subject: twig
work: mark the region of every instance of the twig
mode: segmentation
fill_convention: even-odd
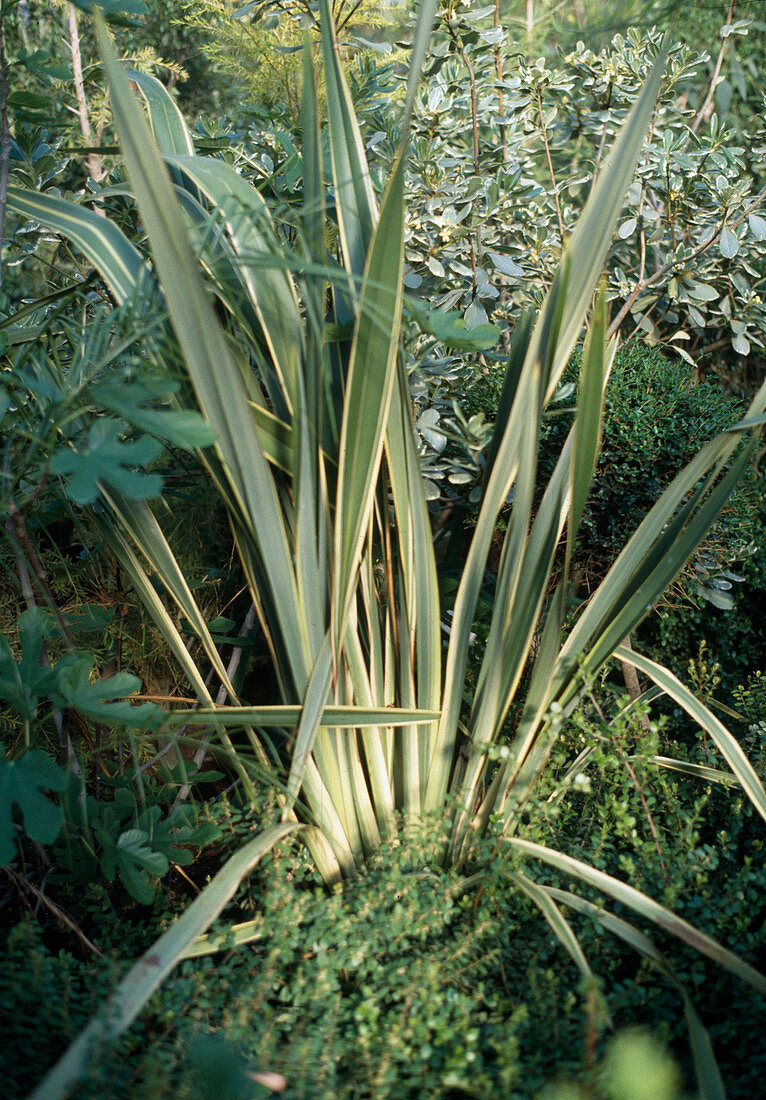
[[[363,0],[356,0],[345,14],[338,18],[336,25],[336,33],[340,34],[362,5]]]
[[[168,695],[153,693],[140,693],[138,694],[131,694],[130,699],[137,701],[149,701],[159,703],[181,703],[191,707],[197,704],[198,700],[193,697],[184,697],[176,695]]]
[[[708,241],[696,248],[690,253],[676,260],[672,259],[663,264],[653,275],[637,283],[609,326],[606,334],[608,339],[615,333],[637,299],[649,286],[653,285],[676,266],[682,264],[687,265],[693,260],[704,253],[718,240],[726,223],[723,222]],[[766,186],[764,186],[738,218],[729,223],[729,228],[733,229],[739,226],[766,198]]]
[[[176,743],[182,734],[186,727],[182,727],[179,731],[175,738],[168,740],[167,744],[155,754],[155,756],[141,766],[139,770],[142,774],[151,768],[167,755],[168,753],[176,747]]]
[[[22,887],[33,894],[53,915],[73,932],[85,947],[100,958],[104,957],[100,949],[92,943],[74,919],[64,910],[49,898],[37,887],[27,879],[5,866],[3,869],[21,895]]]
[[[600,141],[595,160],[592,174],[593,182],[595,183],[604,153],[606,136],[607,136],[609,119],[608,115],[609,107],[609,103],[607,103],[607,116],[604,121]]]
[[[665,167],[665,180],[667,199],[666,210],[668,223],[670,231],[671,243],[672,250],[675,251],[677,244],[675,230],[675,222],[673,214],[672,201],[672,194],[669,167],[669,160]]]
[[[231,683],[238,670],[244,650],[244,645],[240,645],[233,648],[227,669],[227,678]],[[209,742],[213,735],[212,729],[208,734],[204,735],[193,759],[194,764],[198,769],[204,760]],[[246,637],[254,627],[257,613],[253,602],[245,618],[240,632],[241,636]],[[188,783],[181,787],[174,802],[174,807],[188,798],[191,788]],[[222,683],[216,698],[216,705],[222,705],[228,692],[226,686]]]
[[[637,222],[639,234],[640,248],[640,260],[639,283],[646,277],[646,235],[644,224],[643,212],[647,194],[645,181],[642,180],[637,216]],[[655,127],[657,119],[657,110],[655,106],[650,126],[646,143],[647,148],[650,146],[653,139]]]
[[[85,144],[93,145],[93,137],[84,85],[79,32],[76,10],[73,3],[68,3],[68,20],[73,77],[78,107],[78,117]],[[103,156],[94,152],[90,152],[87,158],[88,170],[92,179],[97,182],[103,177]]]
[[[11,542],[16,560],[18,574],[23,596],[28,610],[32,610],[37,607],[33,588],[26,560],[15,536],[14,529],[10,519],[6,519],[6,531]]]
[[[470,263],[472,271],[472,294],[474,300],[478,289],[478,284],[476,272],[476,254],[474,247],[473,240],[469,238],[468,242],[469,246]]]
[[[200,889],[178,863],[171,862],[172,867],[193,889],[196,895],[200,894]]]
[[[703,350],[699,352],[699,357],[703,358],[729,345],[731,341],[730,335],[706,345]]]
[[[75,646],[71,633],[48,582],[44,567],[34,547],[29,539],[26,529],[24,508],[19,509],[11,498],[9,505],[10,518],[6,527],[13,541],[17,542],[31,568],[33,576],[38,585],[45,600],[57,621],[60,628],[66,649],[70,652],[75,652]]]
[[[725,52],[730,36],[723,38],[705,101],[690,126],[691,133],[695,135],[702,122],[707,122],[713,112],[715,90],[718,84]],[[735,5],[735,0],[730,0],[728,12],[725,24],[730,25],[732,21]]]
[[[473,66],[463,46],[462,42],[449,23],[445,19],[445,26],[468,73],[471,114],[473,157],[474,174],[478,179],[481,175],[479,152],[479,132],[476,79]],[[481,226],[476,226],[476,254],[480,263],[482,258]],[[471,245],[472,265],[474,270],[473,293],[475,297],[477,286],[475,271],[475,263],[473,257],[473,245]]]
[[[637,700],[641,694],[641,690],[636,667],[632,664],[626,661],[622,661],[623,678],[630,697],[633,701]],[[647,733],[650,728],[650,724],[647,714],[641,715],[641,726]],[[627,650],[632,650],[629,634],[623,641],[623,645]]]
[[[623,762],[641,802],[653,839],[665,881],[668,882],[668,874],[659,840],[659,836],[652,815],[635,771],[623,748],[614,734],[609,733],[610,740],[621,757]],[[609,730],[609,725],[601,708],[592,691],[588,690],[588,695],[601,721],[604,725],[605,730]]]
[[[502,86],[503,76],[502,55],[499,43],[496,42],[494,48],[495,62],[498,84],[498,112],[501,118],[504,118],[504,95]],[[507,162],[509,158],[505,121],[500,121],[499,129],[503,162]],[[495,28],[500,28],[500,0],[495,0],[495,6],[493,24]]]
[[[547,136],[547,132],[544,119],[541,94],[538,86],[535,86],[535,91],[537,102],[541,129],[552,187],[553,194],[555,202],[562,246],[563,247],[565,239],[565,231],[554,170]]]
[[[474,68],[466,52],[460,39],[448,23],[446,25],[451,38],[468,74],[471,112],[474,172],[475,176],[480,176],[479,146],[479,135],[476,81]]]

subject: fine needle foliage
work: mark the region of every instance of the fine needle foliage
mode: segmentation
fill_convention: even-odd
[[[591,972],[560,905],[578,906],[576,896],[542,886],[521,871],[522,860],[541,861],[606,894],[766,991],[766,979],[705,935],[634,889],[565,855],[516,837],[521,809],[534,793],[562,726],[595,674],[614,655],[709,530],[751,457],[766,407],[766,385],[757,393],[747,417],[705,447],[656,502],[568,631],[564,630],[569,566],[600,446],[603,399],[615,348],[598,279],[651,118],[664,58],[662,54],[601,170],[537,319],[524,317],[513,341],[479,514],[466,558],[443,660],[437,573],[401,346],[405,155],[410,115],[434,12],[432,1],[421,5],[399,150],[378,208],[326,1],[320,0],[321,34],[339,259],[328,254],[322,148],[309,50],[303,62],[303,221],[294,251],[282,245],[263,197],[224,161],[196,156],[183,119],[157,80],[130,74],[144,100],[153,134],[102,29],[101,44],[123,156],[195,404],[215,434],[215,445],[197,452],[226,509],[241,567],[271,655],[281,698],[273,707],[249,706],[234,690],[204,619],[152,507],[104,487],[97,517],[102,531],[188,677],[200,707],[172,713],[168,722],[214,728],[246,794],[264,775],[278,795],[283,824],[254,839],[202,892],[194,920],[181,919],[135,966],[95,1021],[34,1095],[58,1097],[78,1078],[93,1041],[118,1035],[179,958],[200,953],[199,939],[257,857],[296,827],[328,884],[350,875],[406,822],[429,814],[446,822],[435,860],[467,865],[473,838],[494,827],[513,856],[509,881],[533,900],[584,974]],[[113,222],[71,204],[9,187],[8,205],[70,238],[101,272],[118,304],[136,288],[145,261]],[[590,312],[577,416],[547,485],[539,485],[537,462],[541,420]],[[668,672],[631,651],[629,659],[701,723],[764,819],[766,791],[729,731]],[[499,562],[493,615],[472,698],[466,703],[469,638],[497,519],[512,492],[513,506]],[[155,589],[154,579],[194,631],[228,700],[221,706]],[[687,1011],[704,1096],[720,1096],[705,1033],[693,1011]],[[605,912],[597,919],[647,957],[662,959],[642,933]]]

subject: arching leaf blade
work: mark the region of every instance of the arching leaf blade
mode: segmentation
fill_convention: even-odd
[[[365,270],[348,370],[341,433],[334,533],[334,561],[332,599],[332,625],[334,649],[336,656],[340,649],[371,514],[395,379],[400,337],[404,240],[403,216],[403,165],[400,159],[395,167],[384,198],[379,222],[371,244]]]
[[[234,894],[243,878],[284,838],[305,827],[291,821],[269,827],[249,842],[229,859],[208,885],[161,937],[142,955],[117,986],[104,1006],[32,1093],[30,1100],[59,1100],[69,1094],[74,1084],[82,1078],[96,1047],[117,1037],[126,1030],[165,979],[185,955],[186,948],[209,928]]]
[[[183,117],[175,102],[163,84],[153,75],[135,70],[128,70],[127,75],[137,88],[146,104],[152,128],[158,147],[164,156],[170,156],[174,154],[194,154],[194,145]]]
[[[262,449],[248,400],[250,394],[243,382],[241,368],[214,313],[185,230],[184,221],[169,178],[153,138],[129,90],[127,79],[102,28],[99,36],[119,136],[141,214],[145,224],[172,323],[203,415],[216,433],[216,446],[238,510],[238,519],[250,533],[258,549],[284,644],[295,691],[301,695],[309,676],[309,659],[303,611],[298,595],[288,535],[275,483]]]
[[[634,888],[607,874],[583,862],[565,854],[532,842],[509,836],[506,841],[514,850],[548,864],[612,897],[627,907],[688,944],[725,968],[762,993],[766,993],[766,977],[736,955],[668,909]]]
[[[8,207],[19,214],[32,219],[67,238],[89,260],[104,279],[118,304],[123,304],[135,291],[144,262],[140,254],[116,225],[108,219],[83,206],[44,193],[35,193],[9,183],[7,199]]]
[[[747,757],[733,736],[720,721],[672,672],[641,654],[619,647],[615,652],[615,656],[622,660],[628,660],[655,683],[680,706],[708,733],[760,815],[766,820],[766,790]]]

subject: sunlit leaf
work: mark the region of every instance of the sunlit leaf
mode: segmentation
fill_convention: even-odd
[[[726,226],[721,231],[719,245],[722,256],[727,259],[732,259],[739,251],[739,242],[735,233]]]
[[[90,654],[70,654],[60,659],[55,668],[57,692],[67,705],[94,719],[111,725],[126,726],[136,729],[154,728],[164,720],[164,713],[152,703],[133,705],[123,697],[137,691],[141,685],[137,678],[127,673],[118,673],[106,679],[91,680],[94,660]]]

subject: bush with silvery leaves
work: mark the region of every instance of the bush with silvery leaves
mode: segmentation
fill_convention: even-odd
[[[520,308],[536,304],[559,259],[562,237],[570,233],[614,133],[636,96],[660,41],[656,33],[617,35],[608,48],[596,54],[581,44],[555,64],[520,57],[504,32],[488,37],[491,9],[480,9],[443,20],[420,95],[410,158],[407,284],[446,310],[460,310],[469,330],[492,319],[502,329],[513,324]],[[655,116],[606,268],[613,318],[623,312],[625,333],[638,327],[650,344],[662,344],[692,363],[712,347],[731,347],[740,356],[763,346],[764,314],[763,296],[766,217],[759,199],[764,163],[764,133],[735,134],[715,113],[694,131],[695,113],[688,105],[691,92],[707,80],[706,56],[678,46],[672,51]],[[466,61],[471,65],[476,91],[476,159],[471,87]]]

